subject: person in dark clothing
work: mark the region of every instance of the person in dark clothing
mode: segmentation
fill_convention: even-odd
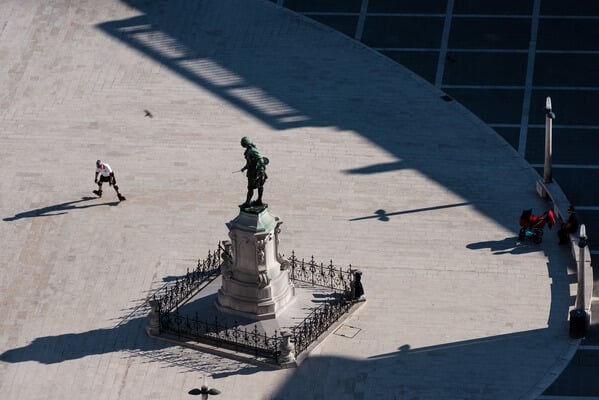
[[[567,221],[562,223],[560,229],[558,230],[559,244],[564,245],[568,243],[568,235],[577,232],[579,226],[579,222],[577,214],[575,209],[573,205],[570,205],[568,208],[569,217]]]

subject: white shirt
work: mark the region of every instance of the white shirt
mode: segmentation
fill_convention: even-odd
[[[104,168],[96,168],[96,173],[100,173],[103,176],[108,177],[113,172],[111,168],[108,163],[103,163],[102,166]]]

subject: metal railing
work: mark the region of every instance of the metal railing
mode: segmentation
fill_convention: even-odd
[[[339,301],[331,304],[326,303],[313,310],[306,318],[292,329],[292,337],[295,347],[295,357],[307,349],[317,338],[331,327],[344,314],[351,308],[352,303],[347,301]]]
[[[223,250],[219,242],[217,250],[208,253],[207,258],[198,260],[196,268],[190,272],[188,268],[186,275],[181,278],[176,279],[174,283],[168,284],[161,288],[153,295],[153,300],[157,303],[161,313],[167,313],[171,311],[184,301],[193,295],[201,287],[203,283],[216,278],[220,273],[221,259]]]
[[[159,332],[211,345],[270,359],[277,363],[284,337],[276,330],[272,336],[259,331],[256,325],[250,329],[239,327],[236,320],[232,326],[227,326],[216,318],[212,321],[202,320],[197,312],[192,316],[180,313],[180,307],[220,274],[220,265],[229,255],[225,247],[219,243],[217,250],[209,253],[207,258],[198,260],[197,267],[173,283],[161,288],[153,297],[151,303],[153,310],[153,318],[157,318]],[[329,265],[317,264],[312,256],[309,261],[298,259],[293,251],[291,256],[286,260],[291,280],[327,288],[338,294],[330,302],[322,304],[313,310],[298,324],[290,328],[289,336],[294,345],[294,356],[296,357],[310,346],[317,338],[334,324],[344,314],[352,307],[355,273],[350,266],[346,269],[334,266],[331,259]]]
[[[175,335],[180,339],[184,338],[222,348],[249,353],[257,357],[262,357],[271,358],[277,360],[279,352],[281,337],[276,331],[270,336],[258,330],[256,325],[253,329],[239,328],[237,321],[233,322],[233,326],[228,326],[220,322],[217,317],[211,322],[201,319],[197,313],[192,318],[188,314],[180,316],[178,308],[174,313],[160,313],[160,330]]]
[[[332,260],[325,267],[323,263],[318,264],[314,260],[313,255],[310,260],[306,262],[303,258],[300,261],[292,250],[292,255],[287,260],[290,264],[292,281],[298,281],[314,285],[328,288],[336,292],[341,292],[345,294],[351,293],[351,285],[354,278],[353,271],[351,265],[345,270],[341,267],[334,266]]]

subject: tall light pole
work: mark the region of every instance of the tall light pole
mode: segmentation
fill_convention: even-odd
[[[586,228],[584,224],[581,224],[579,232],[579,240],[578,244],[579,250],[579,261],[577,267],[577,288],[576,305],[574,310],[570,311],[570,336],[574,338],[581,338],[586,336],[588,316],[585,307],[585,271],[584,267],[585,263],[585,248],[587,245],[587,239]]]
[[[545,128],[545,147],[544,170],[544,182],[548,183],[552,182],[552,120],[556,117],[554,112],[552,110],[551,98],[547,96],[545,109],[546,113]]]
[[[585,272],[584,268],[585,262],[585,248],[587,244],[587,239],[586,228],[584,224],[581,224],[579,232],[579,240],[578,244],[579,250],[579,261],[577,269],[577,279],[578,283],[577,294],[577,300],[578,304],[577,309],[584,311],[585,305],[585,292],[584,288],[585,284]]]

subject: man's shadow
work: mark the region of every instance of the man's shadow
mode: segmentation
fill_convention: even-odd
[[[99,203],[81,205],[81,203],[87,202],[98,198],[87,196],[77,200],[58,204],[22,212],[10,217],[3,218],[3,221],[9,222],[25,218],[29,218],[47,216],[55,216],[68,213],[68,210],[81,209],[100,206],[115,206],[119,204],[118,201]]]
[[[465,247],[472,250],[478,250],[487,248],[496,255],[509,254],[522,254],[539,251],[542,251],[542,247],[528,242],[519,242],[518,237],[509,237],[502,240],[488,241],[483,241],[469,244]]]

